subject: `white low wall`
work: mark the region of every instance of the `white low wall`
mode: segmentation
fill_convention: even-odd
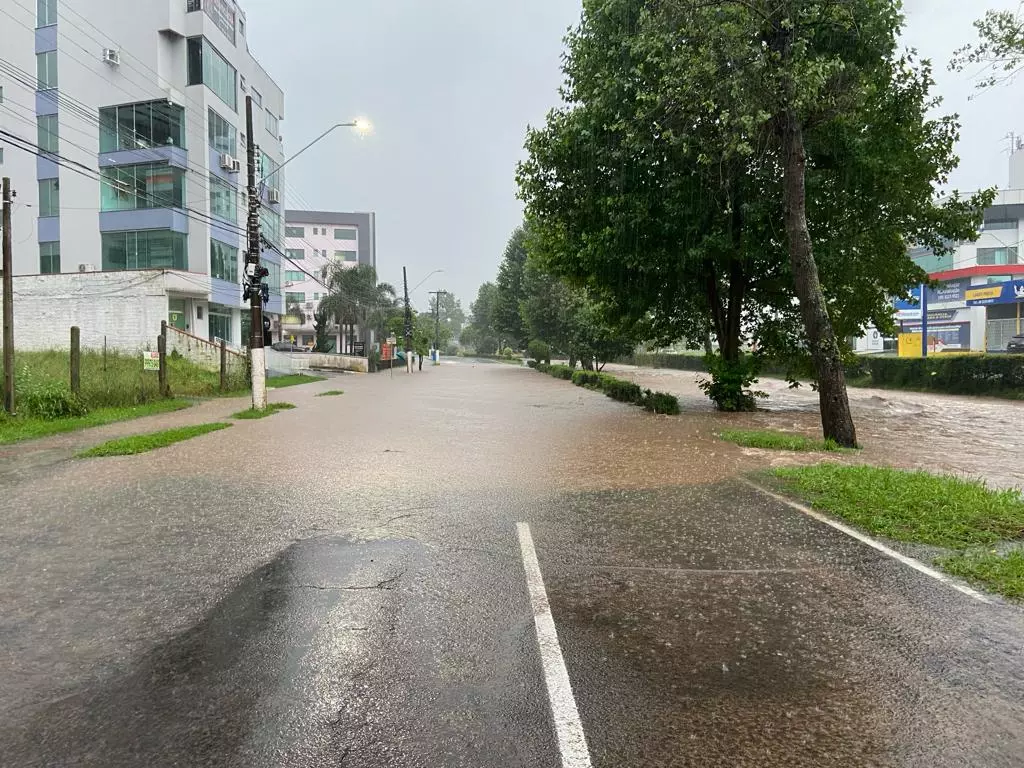
[[[348,371],[362,373],[368,373],[368,358],[343,355],[316,353],[282,353],[267,347],[266,354],[267,366],[268,370],[285,373],[315,370],[327,370]]]
[[[67,349],[70,345],[70,327],[80,327],[82,348],[99,349],[106,343],[109,349],[130,352],[155,350],[162,322],[168,319],[168,282],[173,275],[160,271],[129,271],[17,276],[13,278],[14,304],[14,336],[16,348],[23,350]]]
[[[167,334],[167,354],[175,352],[199,366],[208,370],[220,372],[220,346],[210,341],[200,338],[168,325]],[[246,356],[228,347],[226,351],[226,361],[229,372],[240,371],[246,369]]]

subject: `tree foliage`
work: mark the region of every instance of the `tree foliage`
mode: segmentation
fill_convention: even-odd
[[[984,17],[973,23],[980,40],[976,43],[970,43],[957,50],[950,65],[951,70],[961,72],[969,66],[981,65],[981,72],[978,76],[977,88],[984,89],[1006,83],[1014,79],[1024,67],[1024,3],[1020,3],[1016,11],[1004,10],[988,10]]]
[[[527,335],[520,311],[520,302],[524,299],[523,285],[525,268],[527,257],[527,244],[528,234],[525,228],[519,227],[513,233],[509,240],[497,275],[496,284],[497,289],[491,319],[492,327],[508,346],[521,348],[526,345]]]
[[[528,157],[518,170],[520,189],[542,269],[587,289],[614,316],[644,329],[644,339],[661,343],[685,337],[696,345],[711,331],[723,360],[740,368],[745,345],[782,357],[807,354],[810,340],[801,306],[812,292],[799,295],[792,254],[794,202],[806,204],[806,252],[820,279],[821,308],[830,328],[821,344],[855,335],[867,324],[892,327],[890,297],[927,278],[906,254],[910,243],[946,250],[948,241],[971,236],[980,220],[986,196],[967,199],[938,192],[957,162],[953,150],[959,128],[955,117],[931,117],[937,106],[929,64],[896,49],[902,19],[893,0],[748,0],[707,4],[693,0],[585,0],[582,23],[568,35],[563,107],[550,113],[544,126],[527,133]],[[799,130],[804,160],[798,176],[789,139]],[[784,184],[802,177],[807,189],[797,199]]]
[[[440,304],[436,294],[431,295],[429,305],[429,315],[435,318],[435,311],[439,311],[438,319],[441,327],[445,329],[448,341],[456,340],[460,337],[466,318],[459,299],[453,294],[449,292],[445,292],[440,295]],[[440,347],[444,348],[447,341]]]
[[[396,305],[396,293],[394,287],[386,283],[378,283],[376,270],[370,265],[360,264],[353,267],[340,262],[334,262],[329,266],[327,274],[328,292],[318,305],[334,319],[337,325],[350,328],[349,339],[355,338],[355,327],[360,328],[363,336],[369,328],[380,328]]]

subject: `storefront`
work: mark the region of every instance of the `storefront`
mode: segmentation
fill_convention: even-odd
[[[1024,280],[1016,280],[971,289],[966,292],[966,300],[969,307],[983,307],[986,314],[985,321],[985,350],[993,352],[1005,351],[1010,338],[1024,332]]]

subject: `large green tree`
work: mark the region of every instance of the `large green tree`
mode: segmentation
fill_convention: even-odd
[[[462,344],[484,354],[491,354],[497,350],[498,340],[498,335],[495,329],[495,308],[497,301],[497,286],[491,282],[486,282],[479,287],[476,300],[470,305],[470,314],[469,323],[463,331],[460,339]]]
[[[442,345],[442,349],[450,340],[458,340],[462,331],[466,318],[459,299],[452,292],[442,292],[439,303],[437,294],[432,294],[429,301],[429,314],[431,318],[436,318],[440,326],[445,329],[447,336],[447,341]]]
[[[505,346],[524,347],[528,336],[520,312],[520,303],[523,298],[523,288],[524,274],[527,257],[527,241],[529,236],[525,228],[519,227],[514,231],[507,244],[503,259],[500,265],[496,281],[497,290],[493,310],[492,323],[494,329],[504,341]]]
[[[378,283],[376,270],[370,265],[360,264],[353,267],[337,261],[328,267],[327,280],[329,291],[318,307],[325,309],[343,329],[348,328],[348,347],[340,352],[351,353],[357,327],[361,329],[359,334],[365,338],[367,330],[381,324],[382,320],[395,305],[396,295],[395,288],[388,283]]]
[[[738,361],[745,341],[778,355],[807,350],[815,360],[824,434],[848,446],[856,441],[843,383],[839,338],[857,333],[865,324],[892,325],[888,299],[926,276],[906,256],[910,241],[942,249],[946,238],[969,237],[979,220],[985,198],[938,200],[938,189],[957,162],[952,149],[959,130],[955,118],[933,118],[930,67],[896,51],[902,19],[893,0],[736,0],[708,4],[697,0],[585,0],[582,24],[569,37],[564,94],[567,104],[527,137],[528,158],[519,171],[521,191],[547,269],[593,288],[613,310],[649,325],[652,339],[701,339],[711,329],[725,361]]]

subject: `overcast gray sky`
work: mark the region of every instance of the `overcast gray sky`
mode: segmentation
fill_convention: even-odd
[[[286,93],[285,152],[296,150],[333,123],[362,115],[373,121],[375,133],[364,140],[338,131],[289,167],[288,184],[299,196],[289,195],[288,206],[333,210],[374,210],[378,216],[378,265],[381,278],[401,287],[401,266],[408,266],[410,289],[435,268],[446,272],[429,279],[413,299],[425,307],[427,290],[453,290],[467,311],[479,284],[494,277],[507,237],[522,218],[513,175],[528,124],[538,124],[557,101],[563,35],[579,18],[581,0],[433,0],[365,0],[358,2],[327,0],[242,0],[248,19],[250,48]],[[906,42],[936,64],[937,91],[946,98],[945,110],[959,112],[964,124],[959,152],[962,162],[952,184],[966,190],[1007,183],[1007,132],[1024,133],[1020,95],[1024,83],[988,92],[969,102],[973,89],[967,77],[946,72],[945,66],[955,49],[974,36],[971,22],[987,8],[1015,8],[1018,0],[906,0]]]

